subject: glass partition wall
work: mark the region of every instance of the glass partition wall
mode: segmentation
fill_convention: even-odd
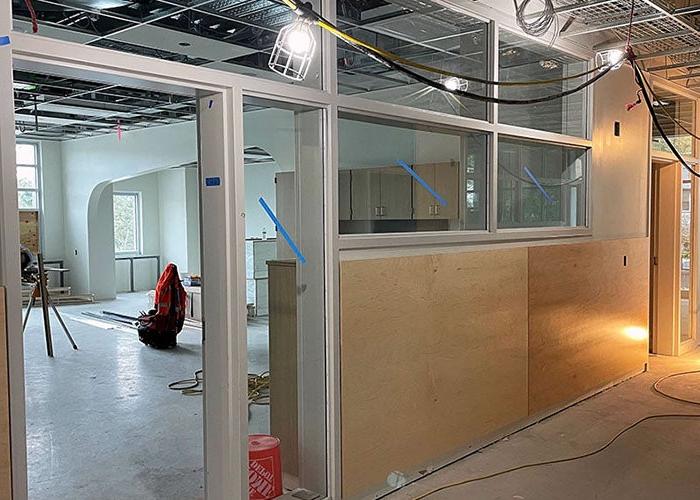
[[[273,482],[264,470],[251,465],[249,472],[251,493],[280,492],[277,488],[294,489],[300,487],[321,495],[326,494],[326,410],[324,234],[324,169],[322,137],[323,112],[318,109],[251,98],[244,101],[244,164],[246,247],[248,310],[249,433],[252,447],[267,434],[279,439],[282,464],[282,479],[282,484]]]
[[[588,202],[590,90],[540,105],[500,105],[462,98],[414,82],[367,59],[346,44],[314,29],[317,45],[307,80],[292,83],[268,70],[267,62],[278,31],[294,17],[283,4],[262,0],[257,8],[246,2],[173,2],[154,19],[145,13],[135,22],[129,7],[119,6],[91,12],[73,2],[62,11],[81,22],[56,26],[47,7],[39,22],[43,36],[183,63],[173,67],[193,81],[198,79],[246,94],[278,98],[278,102],[248,97],[243,103],[246,277],[248,315],[249,433],[272,434],[280,438],[284,488],[302,487],[314,492],[339,496],[339,486],[333,484],[339,454],[326,434],[333,421],[332,394],[339,389],[328,384],[327,347],[333,332],[326,330],[325,316],[338,313],[326,308],[337,264],[324,241],[336,239],[339,250],[372,248],[380,240],[388,247],[507,240],[515,230],[519,241],[550,236],[590,234],[587,217]],[[335,22],[350,34],[417,62],[484,79],[527,80],[570,77],[591,67],[591,62],[554,46],[515,34],[516,29],[457,8],[428,1],[392,0],[379,3],[337,0]],[[518,90],[499,89],[499,96],[518,98],[556,93],[580,84],[584,76],[563,83]],[[14,2],[15,31],[28,29],[27,12]],[[496,91],[481,84],[460,82],[461,88],[483,95]],[[337,209],[337,232],[325,217]],[[201,73],[199,66],[221,71]]]

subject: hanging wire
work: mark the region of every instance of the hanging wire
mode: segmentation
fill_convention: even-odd
[[[412,77],[403,67],[407,66],[419,70],[439,75],[443,77],[455,77],[470,82],[488,85],[507,86],[525,86],[544,85],[578,79],[600,71],[604,71],[608,66],[603,64],[580,73],[551,79],[520,81],[500,81],[476,77],[426,65],[407,59],[357,38],[341,30],[306,5],[298,4],[293,0],[282,0],[288,7],[299,15],[309,17],[317,25],[355,48],[361,53],[390,68]],[[448,91],[442,84],[435,82],[432,86],[442,91],[460,95],[460,91]],[[386,62],[395,63],[399,66],[392,66]],[[508,103],[496,100],[491,100],[495,102]],[[518,102],[511,102],[511,104],[518,104]],[[474,99],[477,94],[472,94]],[[554,98],[564,97],[560,95]]]
[[[642,71],[636,61],[637,60],[632,59],[632,65],[635,76],[635,80],[640,88],[644,101],[651,116],[654,125],[669,149],[688,172],[694,176],[700,178],[700,174],[691,167],[672,142],[667,135],[662,126],[654,108],[647,88],[649,85],[644,76]]]
[[[543,10],[534,15],[527,15],[526,10],[532,0],[525,0],[519,5],[517,0],[513,0],[515,11],[516,21],[519,27],[527,34],[534,37],[542,37],[549,31],[556,18],[556,12],[552,0],[543,0],[544,6]]]

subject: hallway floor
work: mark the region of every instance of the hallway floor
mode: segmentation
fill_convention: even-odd
[[[667,418],[647,421],[624,435],[606,450],[591,457],[566,463],[536,467],[441,491],[427,496],[427,500],[466,499],[493,500],[555,499],[644,500],[672,499],[677,500],[700,498],[700,475],[697,470],[700,459],[700,418],[690,419]],[[700,406],[676,402],[652,392],[651,385],[661,376],[674,372],[700,369],[700,350],[696,350],[680,358],[650,357],[650,370],[533,426],[527,428],[386,497],[392,500],[414,499],[435,488],[452,483],[489,474],[523,464],[561,458],[585,453],[603,445],[625,427],[647,415],[665,413],[700,415]],[[677,396],[700,401],[700,373],[664,381],[663,389]]]
[[[149,307],[145,293],[120,294],[117,300],[85,305],[65,305],[58,308],[80,349],[72,350],[60,326],[51,312],[52,333],[55,357],[47,358],[43,333],[41,308],[33,308],[25,336],[25,365],[29,498],[33,500],[194,500],[203,498],[202,398],[184,396],[167,388],[170,382],[191,377],[201,366],[201,331],[187,327],[178,337],[178,348],[170,350],[156,350],[139,343],[137,331],[125,327],[100,327],[99,321],[81,315],[82,311],[108,310],[132,316]],[[250,344],[250,369],[258,373],[267,369],[267,327],[265,319],[250,321],[248,332]],[[269,426],[269,406],[257,406],[252,409],[251,432],[264,432]]]

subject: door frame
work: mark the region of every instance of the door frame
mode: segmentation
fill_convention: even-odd
[[[691,270],[689,300],[689,307],[691,338],[681,343],[681,309],[682,305],[681,288],[681,244],[680,240],[682,200],[682,166],[676,161],[666,158],[653,157],[652,161],[651,184],[650,249],[650,272],[649,345],[651,353],[675,356],[681,355],[694,347],[697,339],[696,303],[697,291],[697,259],[694,252],[698,246],[697,217],[695,213],[698,196],[697,181],[692,177],[691,200],[692,207],[691,228]]]
[[[77,78],[103,75],[125,85],[149,82],[159,86],[194,89],[204,98],[217,102],[207,114],[199,113],[198,127],[200,163],[200,203],[203,288],[202,292],[203,324],[203,366],[207,374],[208,390],[203,402],[205,486],[207,499],[247,498],[247,442],[239,438],[247,428],[247,373],[239,358],[246,349],[245,325],[246,303],[244,286],[229,286],[244,269],[244,200],[238,189],[243,170],[242,137],[242,105],[240,85],[212,77],[211,70],[183,71],[181,65],[64,42],[17,34],[12,35],[12,53],[5,51],[0,55],[0,90],[0,105],[4,116],[13,116],[12,79],[13,63],[33,71],[67,72]],[[10,390],[10,417],[12,480],[12,496],[14,500],[27,499],[27,474],[23,339],[21,333],[21,291],[18,265],[19,253],[14,146],[14,120],[6,120],[0,126],[0,149],[2,164],[2,215],[4,223],[0,233],[1,284],[7,288],[7,323]],[[206,177],[220,177],[221,183],[216,189],[206,188],[202,180]]]

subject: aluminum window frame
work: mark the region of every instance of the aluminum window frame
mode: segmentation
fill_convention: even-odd
[[[657,75],[648,75],[647,78],[655,91],[659,89],[673,93],[677,95],[694,101],[695,121],[696,135],[700,135],[700,104],[700,93],[679,85],[671,81],[664,79]],[[677,161],[672,152],[654,149],[653,144],[653,135],[655,127],[652,121],[650,129],[650,137],[649,141],[650,147],[650,152],[652,159],[670,160]],[[688,162],[696,164],[700,162],[700,140],[693,138],[693,154],[686,158]]]
[[[224,149],[228,183],[240,182],[244,165],[242,121],[243,95],[326,108],[327,123],[324,129],[325,200],[324,205],[326,309],[327,404],[328,498],[340,498],[341,470],[340,444],[339,267],[343,256],[358,255],[365,258],[377,253],[372,249],[383,248],[384,255],[396,255],[407,252],[451,251],[467,245],[494,246],[532,244],[593,236],[590,226],[591,174],[592,87],[587,88],[587,137],[574,137],[498,123],[498,105],[490,103],[485,121],[338,94],[336,49],[338,41],[325,31],[321,35],[321,89],[315,89],[248,76],[150,58],[12,31],[12,5],[10,0],[0,0],[0,34],[10,33],[12,39],[11,52],[0,46],[0,79],[11,82],[11,62],[31,64],[35,68],[59,66],[81,71],[96,71],[121,77],[126,85],[135,78],[167,85],[174,83],[222,94],[222,104],[227,107],[224,119],[229,139]],[[423,125],[454,128],[462,133],[483,132],[489,134],[487,185],[487,229],[483,231],[462,231],[338,236],[338,117],[339,111],[400,121],[419,122]],[[500,134],[588,148],[587,226],[583,228],[500,229],[496,228],[498,139]],[[245,373],[237,367],[245,366],[245,344],[234,338],[227,349],[228,416],[233,420],[217,424],[222,442],[244,432],[246,426]],[[216,450],[223,463],[211,472],[221,479],[208,498],[218,500],[235,491],[244,499],[248,491],[242,471],[248,455],[242,444]],[[501,28],[517,30],[514,21],[504,13],[476,4],[465,6],[457,4],[458,0],[435,0],[439,4],[490,23],[487,48],[491,79],[498,76],[498,33]],[[24,408],[13,404],[10,417],[21,424],[13,425],[13,483],[15,500],[26,499],[26,457],[24,453]],[[235,210],[241,208],[242,192],[226,187],[229,210],[225,215],[231,237],[239,237],[243,251],[232,250],[228,256],[229,272],[245,272],[244,225]],[[16,402],[24,397],[21,360],[11,362],[11,400]],[[11,283],[17,274],[14,255],[10,246],[0,249],[3,265],[0,275],[5,283]],[[10,166],[10,153],[1,147],[14,142],[13,124],[3,123],[0,127],[0,150],[2,163]],[[593,54],[565,40],[557,40],[553,46],[562,51],[591,61]],[[245,328],[245,305],[230,310],[224,322],[230,328]],[[322,10],[328,19],[335,21],[336,0],[322,0]],[[16,215],[4,212],[5,232],[10,235],[17,230]],[[245,288],[241,284],[241,290],[232,292],[231,302],[238,306],[238,292],[245,298]],[[8,303],[12,308],[19,300],[15,292],[8,290]],[[0,97],[11,101],[12,90],[0,87]],[[10,102],[0,105],[4,112],[13,113]],[[224,468],[235,464],[241,464],[241,471]],[[13,203],[3,198],[3,205],[6,211]],[[498,89],[492,87],[492,94],[497,97]]]

